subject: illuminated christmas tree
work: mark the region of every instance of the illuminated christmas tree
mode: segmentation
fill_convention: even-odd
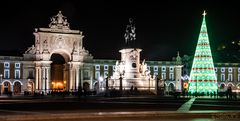
[[[191,70],[189,84],[188,92],[201,94],[204,93],[204,95],[212,93],[217,93],[217,81],[215,73],[213,61],[211,52],[210,45],[208,37],[207,28],[205,18],[206,12],[204,11],[203,15],[203,19],[200,32],[196,49],[194,57],[193,64]]]

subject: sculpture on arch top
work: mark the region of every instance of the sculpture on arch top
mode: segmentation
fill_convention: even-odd
[[[50,28],[55,29],[70,29],[69,26],[69,24],[67,20],[67,17],[63,16],[61,11],[59,11],[59,13],[51,18],[50,21],[51,19],[51,23],[49,25]]]

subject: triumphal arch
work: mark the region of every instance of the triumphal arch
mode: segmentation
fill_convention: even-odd
[[[47,92],[53,90],[65,90],[69,91],[74,90],[78,90],[83,83],[83,70],[92,70],[87,65],[93,58],[89,52],[83,48],[83,40],[84,36],[82,32],[78,30],[71,30],[70,25],[65,16],[64,17],[60,10],[59,13],[51,18],[51,21],[48,28],[36,28],[34,34],[35,39],[35,43],[25,51],[24,55],[23,68],[24,68],[23,75],[26,80],[24,80],[28,83],[26,87],[28,91],[36,91]]]

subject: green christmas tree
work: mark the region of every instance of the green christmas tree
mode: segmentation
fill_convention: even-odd
[[[204,93],[204,95],[213,93],[217,93],[217,81],[214,68],[213,60],[211,52],[210,45],[208,37],[206,22],[205,20],[206,12],[204,11],[203,15],[203,19],[199,36],[197,46],[195,52],[193,63],[191,70],[189,82],[189,85],[188,92],[201,94]]]

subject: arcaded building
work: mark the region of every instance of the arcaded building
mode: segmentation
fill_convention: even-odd
[[[116,68],[121,67],[128,68],[135,71],[132,76],[129,70],[128,81],[135,77],[135,83],[138,78],[145,76],[150,82],[143,82],[141,86],[142,89],[151,89],[152,92],[160,87],[165,89],[166,92],[175,91],[181,91],[184,87],[182,75],[182,63],[181,58],[178,53],[175,61],[165,61],[143,60],[139,57],[142,55],[138,52],[137,65],[134,59],[128,62],[131,67],[123,66],[117,66],[124,63],[119,55],[119,59],[114,60],[108,59],[95,59],[93,55],[87,50],[84,47],[83,40],[86,44],[88,42],[84,40],[83,32],[79,30],[73,30],[71,29],[66,17],[60,11],[57,15],[52,17],[49,26],[46,28],[36,28],[32,35],[35,37],[35,43],[24,52],[22,57],[14,56],[0,56],[0,94],[5,94],[12,91],[15,95],[27,92],[31,93],[36,92],[44,92],[45,94],[54,90],[63,91],[78,91],[79,89],[92,90],[99,92],[106,90],[106,79],[109,78],[109,89],[114,88],[119,89],[118,81],[114,75],[117,71]],[[224,63],[216,65],[218,74],[217,78],[219,86],[224,87],[232,85],[238,89],[240,78],[240,68],[239,63],[235,64],[227,64]],[[130,54],[128,58],[135,58],[135,54]],[[130,85],[129,84],[122,87],[128,89]],[[111,84],[111,79],[116,81],[115,84]],[[120,73],[124,78],[124,74]]]

